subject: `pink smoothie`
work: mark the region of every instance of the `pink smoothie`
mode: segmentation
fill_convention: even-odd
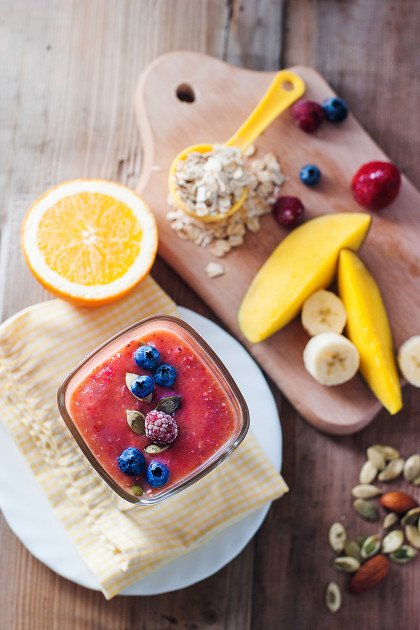
[[[123,346],[95,368],[75,389],[70,399],[70,413],[75,424],[95,457],[119,486],[129,492],[133,485],[141,485],[146,496],[165,491],[170,487],[178,484],[211,458],[238,432],[238,420],[232,403],[217,379],[217,373],[213,373],[188,340],[173,330],[165,329],[162,324],[156,324],[156,329],[140,334],[137,339]],[[156,455],[148,455],[144,450],[151,442],[147,437],[135,434],[127,423],[126,410],[139,410],[145,415],[154,408],[159,400],[170,395],[182,396],[182,404],[173,414],[178,426],[178,436],[166,451]],[[174,385],[170,388],[156,386],[151,403],[146,403],[135,398],[125,384],[125,373],[152,374],[138,367],[134,361],[133,354],[141,342],[155,346],[160,352],[162,361],[176,367],[177,375]],[[160,488],[151,488],[147,482],[145,472],[138,476],[125,475],[118,467],[118,458],[122,451],[130,446],[140,449],[146,458],[146,468],[153,459],[168,465],[170,476],[167,484]]]

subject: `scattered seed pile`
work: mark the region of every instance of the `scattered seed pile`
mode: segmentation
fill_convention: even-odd
[[[246,163],[245,168],[247,177],[248,195],[242,207],[233,215],[216,223],[205,223],[189,215],[177,208],[171,196],[168,197],[168,202],[172,209],[166,214],[171,226],[180,239],[191,241],[198,246],[205,247],[210,246],[211,253],[217,257],[223,257],[233,248],[242,245],[247,231],[255,233],[260,230],[260,216],[271,212],[271,206],[279,194],[280,188],[284,181],[278,160],[273,153],[268,153],[260,159],[256,159]],[[211,277],[216,277],[224,272],[223,266],[219,264],[217,273],[214,267],[207,266],[207,274]]]
[[[394,447],[384,445],[374,445],[367,449],[367,461],[363,464],[359,476],[359,484],[352,488],[351,494],[355,499],[353,507],[360,516],[370,522],[378,521],[380,517],[379,507],[371,500],[379,498],[379,503],[388,512],[383,520],[381,533],[377,532],[351,540],[341,522],[332,523],[329,532],[329,544],[337,555],[333,561],[334,568],[341,572],[353,574],[348,589],[353,593],[360,593],[372,588],[384,580],[388,573],[390,566],[389,559],[398,564],[407,563],[415,557],[420,546],[420,508],[416,499],[408,493],[400,491],[385,492],[371,482],[376,480],[387,483],[395,480],[403,474],[405,480],[416,486],[420,486],[420,454],[413,454],[405,461]],[[329,582],[326,591],[326,606],[333,613],[338,611],[341,605],[342,597],[340,589],[336,582]]]

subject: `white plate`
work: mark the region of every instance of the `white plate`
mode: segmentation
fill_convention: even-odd
[[[10,527],[25,546],[34,556],[58,574],[78,584],[94,590],[100,590],[98,581],[82,560],[53,511],[27,465],[4,426],[0,422],[0,506]],[[239,386],[249,406],[252,431],[270,460],[278,471],[281,467],[282,437],[278,413],[273,397],[260,369],[243,347],[225,331],[209,320],[187,309],[179,307],[179,315],[197,330],[221,358]],[[239,522],[223,531],[201,547],[177,559],[127,588],[120,594],[127,595],[153,595],[184,588],[206,578],[219,570],[239,554],[260,527],[271,505],[267,505],[249,514]]]

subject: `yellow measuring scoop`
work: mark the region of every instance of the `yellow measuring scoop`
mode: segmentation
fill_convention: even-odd
[[[278,116],[302,96],[305,90],[305,84],[301,77],[289,70],[283,70],[278,72],[264,95],[254,110],[238,130],[225,144],[229,146],[237,147],[244,153],[274,120]],[[177,206],[190,215],[204,222],[216,222],[222,220],[236,212],[244,202],[248,193],[246,188],[237,202],[234,203],[228,212],[215,215],[199,216],[190,210],[182,200],[175,178],[175,171],[180,160],[185,160],[188,154],[192,152],[206,153],[213,150],[213,144],[199,144],[188,147],[178,154],[172,163],[169,172],[169,188]]]

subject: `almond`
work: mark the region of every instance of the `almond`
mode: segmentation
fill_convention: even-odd
[[[383,494],[380,500],[380,504],[385,508],[395,513],[402,514],[414,508],[418,505],[417,501],[410,495],[404,492],[398,491],[394,491]]]
[[[389,571],[389,560],[383,555],[378,555],[366,561],[354,575],[351,580],[349,590],[353,593],[360,593],[369,590],[384,580]]]

